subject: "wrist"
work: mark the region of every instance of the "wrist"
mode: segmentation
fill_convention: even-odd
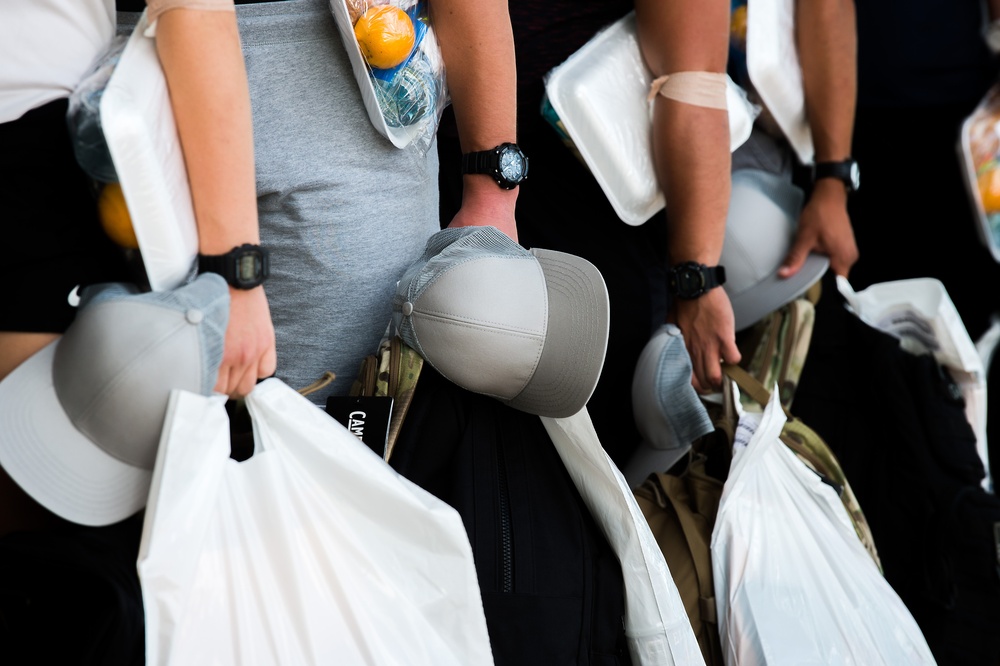
[[[519,191],[519,186],[509,190],[499,188],[493,178],[485,174],[464,174],[463,179],[463,205],[486,205],[492,208],[496,208],[511,212],[514,210]]]
[[[820,199],[841,202],[846,205],[850,188],[842,181],[836,178],[822,178],[815,181],[810,198],[810,200]]]

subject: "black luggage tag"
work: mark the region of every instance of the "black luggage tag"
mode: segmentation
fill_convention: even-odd
[[[377,454],[384,458],[393,403],[393,398],[388,396],[329,396],[326,405],[326,412],[344,426]]]

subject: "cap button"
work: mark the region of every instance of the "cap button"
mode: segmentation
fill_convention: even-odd
[[[409,316],[413,311],[413,306],[411,302],[407,301],[402,304],[401,309],[403,316]]]
[[[188,322],[192,324],[196,325],[202,322],[204,318],[204,315],[202,311],[198,309],[190,309],[186,311],[185,316]]]

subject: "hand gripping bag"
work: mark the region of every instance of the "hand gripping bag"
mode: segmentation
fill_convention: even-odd
[[[727,665],[816,665],[861,664],[868,666],[934,664],[934,659],[916,622],[884,578],[858,538],[838,495],[779,440],[785,417],[778,400],[771,400],[762,414],[747,413],[741,418],[733,462],[724,489],[712,538],[713,568],[720,636]]]
[[[271,664],[290,666],[328,664],[424,666],[493,664],[470,545],[461,520],[453,509],[395,473],[378,456],[320,409],[279,380],[273,378],[259,384],[246,400],[253,425],[257,450],[245,463],[230,459],[229,426],[223,396],[205,397],[182,391],[172,393],[148,502],[138,564],[146,615],[147,663],[152,665]]]

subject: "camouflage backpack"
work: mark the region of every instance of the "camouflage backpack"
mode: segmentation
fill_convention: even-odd
[[[424,360],[417,352],[408,346],[397,336],[391,335],[382,340],[376,353],[364,357],[357,376],[349,392],[350,396],[390,396],[394,398],[385,448],[384,459],[388,462],[404,419],[408,410]]]

